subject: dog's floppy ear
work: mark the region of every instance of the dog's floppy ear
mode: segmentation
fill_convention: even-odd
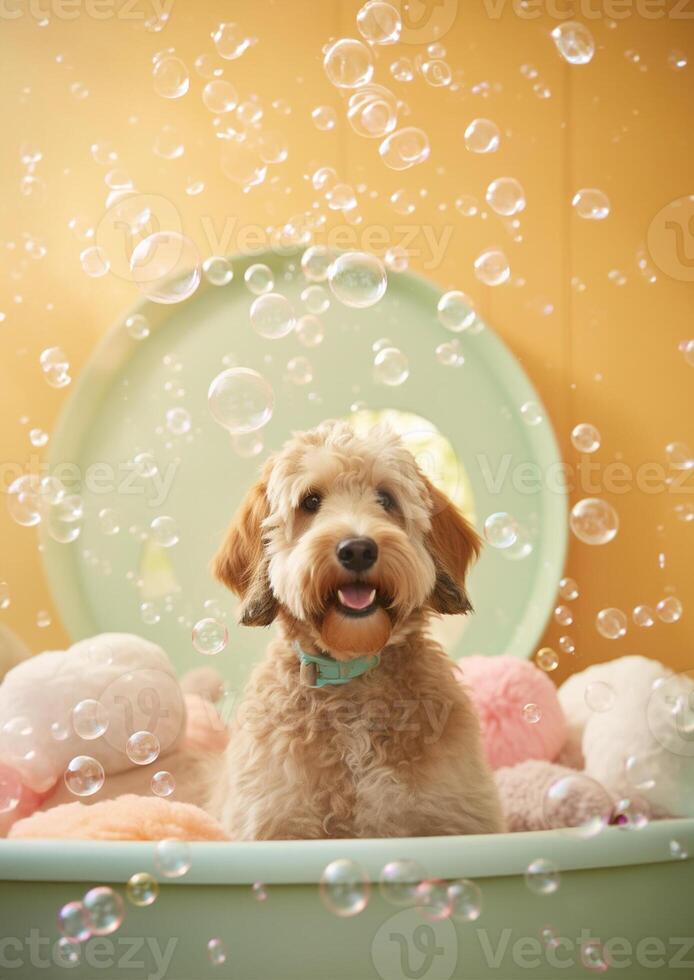
[[[267,561],[264,549],[262,522],[268,514],[265,481],[259,481],[247,493],[226,534],[223,542],[212,561],[212,573],[242,600],[240,621],[245,625],[269,625],[274,619],[278,610],[278,603],[272,592],[268,578]]]
[[[445,614],[462,614],[473,610],[465,590],[465,579],[469,565],[480,554],[481,538],[445,494],[424,477],[432,501],[431,528],[429,535],[429,549],[436,565],[436,582],[430,601],[431,607],[437,612]]]

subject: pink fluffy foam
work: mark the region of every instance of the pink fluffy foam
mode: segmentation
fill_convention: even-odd
[[[531,663],[507,656],[499,657],[469,656],[459,662],[456,672],[462,682],[468,690],[479,715],[487,758],[493,769],[510,766],[529,759],[552,761],[557,757],[567,737],[567,727],[555,687],[546,675]],[[537,705],[541,719],[534,723],[527,720],[523,709],[528,704]]]

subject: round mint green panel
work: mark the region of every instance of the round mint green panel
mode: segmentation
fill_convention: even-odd
[[[58,608],[74,639],[106,631],[127,631],[142,635],[162,645],[180,671],[211,662],[237,687],[268,643],[268,631],[235,624],[236,600],[212,579],[208,565],[227,525],[267,454],[278,449],[292,432],[356,412],[361,426],[386,409],[415,415],[414,451],[432,428],[450,448],[442,481],[481,530],[485,517],[495,512],[509,512],[521,528],[522,542],[505,552],[486,546],[469,582],[475,616],[442,622],[438,628],[450,654],[531,656],[547,620],[564,560],[566,537],[566,498],[544,479],[560,461],[554,435],[537,395],[520,366],[495,334],[481,324],[456,336],[465,363],[454,368],[440,363],[435,348],[455,337],[439,323],[436,310],[440,289],[410,274],[390,274],[387,292],[379,304],[367,309],[351,309],[334,299],[322,316],[326,334],[321,345],[307,350],[293,333],[280,340],[264,340],[250,328],[249,310],[253,297],[243,281],[245,267],[263,260],[274,270],[275,288],[291,300],[299,316],[304,310],[301,294],[306,285],[297,256],[268,255],[234,259],[234,281],[223,287],[204,286],[184,303],[166,307],[146,302],[136,310],[148,318],[153,329],[145,340],[134,340],[119,323],[96,350],[68,400],[52,445],[51,466],[69,487],[81,490],[85,504],[84,526],[78,540],[62,545],[44,535],[46,568]],[[206,398],[210,382],[222,370],[235,364],[254,368],[267,378],[277,395],[273,417],[262,431],[263,451],[251,459],[235,452],[232,437],[211,418]],[[207,616],[226,617],[229,633],[228,648],[211,659],[194,649],[190,633],[195,622]],[[407,356],[410,376],[396,387],[381,383],[375,373],[373,345],[386,338]],[[180,539],[171,548],[157,545],[149,527],[158,515],[174,518]],[[310,384],[298,385],[287,376],[287,361],[296,356],[308,357],[314,373]],[[151,453],[158,467],[155,477],[143,477],[132,462],[139,453]],[[529,426],[519,410],[525,402],[537,402],[543,421]],[[181,408],[190,415],[189,431],[179,418]]]

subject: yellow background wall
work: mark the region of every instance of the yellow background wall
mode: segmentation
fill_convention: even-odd
[[[314,196],[306,177],[321,165],[333,165],[346,182],[366,186],[358,195],[363,228],[383,225],[395,245],[404,223],[417,230],[410,265],[446,287],[465,289],[522,362],[550,411],[567,463],[580,463],[568,437],[576,422],[592,422],[603,434],[598,463],[666,464],[665,444],[692,441],[692,373],[677,345],[694,334],[692,286],[657,220],[654,233],[666,255],[652,283],[637,269],[637,256],[659,211],[671,201],[693,193],[694,23],[655,3],[646,8],[664,16],[648,19],[633,6],[585,20],[579,4],[558,6],[588,22],[598,47],[591,65],[570,67],[559,56],[548,33],[560,21],[542,5],[461,2],[443,43],[457,90],[430,87],[420,75],[411,83],[394,83],[387,66],[398,57],[414,58],[426,48],[404,43],[378,51],[376,80],[392,88],[411,108],[409,123],[426,129],[433,149],[429,163],[399,175],[383,167],[375,141],[358,138],[345,123],[341,98],[325,79],[320,48],[331,38],[354,35],[358,3],[327,0],[238,0],[233,4],[212,0],[174,0],[169,22],[159,34],[145,30],[143,17],[153,13],[148,0],[126,7],[42,1],[51,21],[43,27],[32,13],[0,17],[3,45],[1,172],[2,204],[0,363],[0,462],[23,464],[31,454],[29,427],[51,428],[69,390],[50,389],[37,364],[41,349],[58,344],[69,353],[75,377],[100,338],[138,296],[133,284],[114,276],[90,280],[80,269],[80,244],[67,225],[78,213],[96,225],[104,211],[106,168],[92,161],[90,144],[110,141],[138,190],[168,197],[203,255],[242,248],[245,227],[278,225],[311,206]],[[675,504],[694,500],[691,487],[648,494],[632,483],[623,494],[604,492],[621,514],[621,531],[609,547],[591,548],[572,540],[567,570],[581,588],[568,631],[550,623],[545,640],[554,646],[563,631],[575,637],[576,655],[563,658],[556,677],[622,653],[641,652],[680,668],[693,666],[692,557],[693,526],[676,519]],[[262,186],[245,195],[219,171],[212,116],[200,101],[203,81],[192,66],[199,53],[215,53],[209,35],[220,21],[233,18],[259,41],[238,61],[219,63],[242,96],[258,95],[270,126],[287,134],[289,157]],[[3,506],[0,510],[0,580],[8,583],[12,603],[0,616],[36,650],[68,642],[47,592],[32,532],[14,525]],[[488,181],[503,174],[522,181],[528,204],[521,217],[522,242],[513,242],[495,214],[463,218],[453,204],[462,193],[482,201]],[[680,623],[630,630],[619,642],[604,640],[595,630],[595,615],[602,607],[657,603],[671,589],[685,604]],[[183,99],[167,102],[152,91],[152,54],[172,46],[190,68],[191,89]],[[484,246],[499,243],[511,259],[512,283],[492,290],[474,279],[471,262]],[[502,131],[501,149],[488,157],[465,151],[463,129],[477,115],[494,119]],[[570,197],[580,187],[601,187],[611,200],[612,214],[603,222],[583,222],[572,213]],[[20,146],[27,142],[43,152],[35,173],[45,184],[45,199],[20,195]],[[187,147],[183,158],[165,162],[151,152],[155,136],[165,123],[177,127]],[[417,193],[417,211],[408,219],[394,213],[388,196],[399,187]],[[340,121],[334,133],[317,132],[310,111],[319,104],[335,106]],[[442,256],[434,263],[424,229],[451,236]],[[36,261],[25,252],[25,234],[44,240],[48,254]],[[204,193],[191,197],[184,193],[188,178],[205,180]],[[682,51],[690,63],[677,72],[668,60],[672,51]],[[51,611],[51,626],[37,627],[37,611]],[[689,255],[694,263],[694,224],[687,230]],[[292,108],[289,116],[271,106],[279,98]],[[607,278],[611,269],[624,273],[623,286]],[[77,83],[90,93],[80,100],[69,89]],[[551,97],[539,98],[534,83],[550,89]],[[529,79],[522,65],[535,66],[537,78]]]

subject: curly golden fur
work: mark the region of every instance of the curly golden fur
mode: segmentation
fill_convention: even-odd
[[[477,719],[465,692],[453,675],[451,660],[426,632],[431,615],[469,612],[464,580],[469,563],[478,555],[479,537],[445,496],[426,479],[395,433],[377,426],[364,438],[343,422],[327,422],[312,431],[294,436],[265,466],[260,481],[250,490],[213,562],[215,575],[241,598],[241,622],[251,625],[279,624],[279,634],[251,676],[208,806],[230,834],[238,840],[416,836],[495,832],[504,829],[496,791],[482,753]],[[302,673],[294,642],[305,651],[344,661],[369,653],[381,653],[379,665],[342,686],[310,687]],[[377,558],[369,568],[356,572],[346,569],[336,555],[340,541],[364,536],[377,544]],[[349,588],[365,590],[374,600],[358,612],[341,600]]]

